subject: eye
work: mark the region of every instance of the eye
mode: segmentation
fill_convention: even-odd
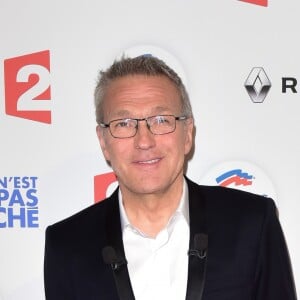
[[[158,124],[166,124],[170,123],[170,121],[168,117],[166,116],[156,116],[155,119],[155,123]]]
[[[128,125],[128,121],[126,120],[122,120],[117,122],[116,121],[115,127],[127,127]]]
[[[113,122],[114,129],[115,128],[123,128],[134,127],[136,126],[135,121],[136,120],[128,119],[119,119],[121,120],[117,120]]]

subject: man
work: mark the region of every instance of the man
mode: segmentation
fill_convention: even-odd
[[[47,300],[74,299],[86,300],[95,299],[111,300],[120,299],[157,300],[161,299],[246,300],[292,300],[296,298],[287,251],[273,201],[268,198],[227,188],[199,186],[184,176],[184,165],[193,144],[193,116],[188,96],[182,81],[175,72],[159,59],[149,56],[142,56],[135,58],[124,58],[116,62],[107,70],[101,73],[95,92],[95,100],[97,123],[97,133],[104,156],[117,176],[119,187],[109,198],[84,210],[73,216],[48,228],[46,235],[45,266],[45,288]]]

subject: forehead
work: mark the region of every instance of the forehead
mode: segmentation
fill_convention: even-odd
[[[180,95],[178,89],[172,81],[165,76],[132,75],[116,79],[109,83],[106,89],[103,103],[104,113],[116,114],[120,111],[128,111],[137,112],[151,110],[164,111],[172,112],[173,109],[177,110],[181,108],[181,104]]]

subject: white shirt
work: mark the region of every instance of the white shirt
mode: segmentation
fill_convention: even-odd
[[[166,227],[154,238],[149,237],[141,232],[130,224],[125,211],[122,201],[121,193],[119,191],[119,198],[121,221],[125,253],[128,264],[129,275],[136,300],[184,300],[186,295],[188,264],[189,232],[189,215],[187,183],[184,180],[183,191],[179,206],[176,211],[169,221]]]

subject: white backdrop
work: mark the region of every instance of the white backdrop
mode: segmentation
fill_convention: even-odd
[[[196,125],[195,153],[188,167],[188,176],[196,182],[211,184],[225,184],[274,197],[279,209],[280,219],[289,248],[297,289],[300,281],[300,245],[298,241],[300,198],[299,185],[300,149],[300,102],[296,87],[282,93],[282,78],[292,77],[288,83],[300,78],[300,45],[298,37],[300,4],[298,0],[272,1],[265,7],[235,0],[185,1],[178,0],[74,1],[0,0],[1,68],[0,83],[0,300],[44,300],[42,271],[45,227],[94,203],[94,176],[111,172],[102,157],[95,134],[95,122],[93,104],[93,92],[98,70],[105,68],[122,53],[154,52],[172,65],[185,80],[193,106]],[[263,103],[253,103],[243,85],[253,67],[263,67],[272,85]],[[222,183],[217,183],[215,179],[224,174]],[[106,185],[99,188],[106,191]],[[227,173],[237,169],[241,171]]]

